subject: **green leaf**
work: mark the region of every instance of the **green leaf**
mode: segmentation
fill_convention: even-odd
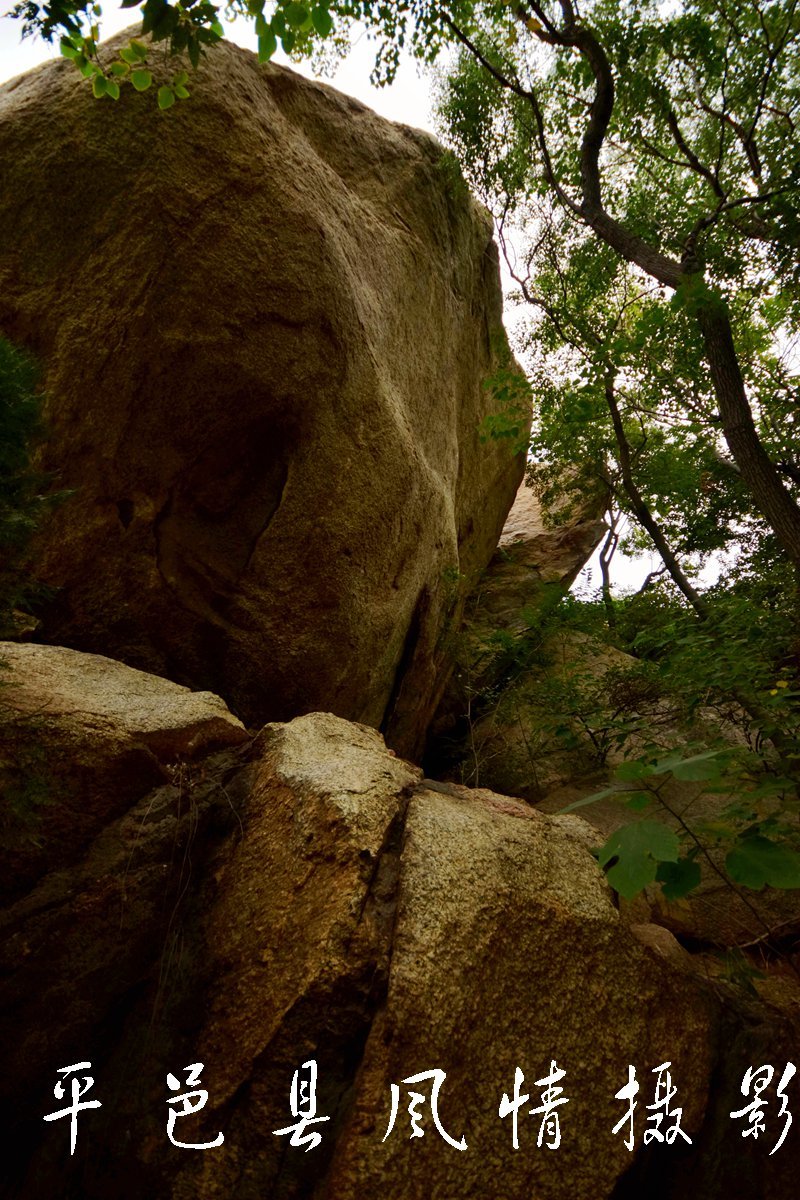
[[[295,35],[291,30],[288,30],[282,35],[281,40],[282,46],[285,53],[290,54],[294,48],[296,40]]]
[[[680,767],[680,763],[703,761],[707,758],[714,758],[721,752],[717,750],[705,750],[700,754],[687,756],[679,750],[674,750],[664,758],[659,758],[652,769],[652,775],[666,775],[671,769],[674,775],[675,767]]]
[[[177,99],[181,100],[185,100],[190,98],[190,94],[188,90],[184,85],[178,85],[174,88]]]
[[[98,73],[94,76],[92,88],[95,98],[100,98],[106,94],[108,82],[102,73]]]
[[[286,20],[288,25],[296,29],[300,29],[309,18],[309,12],[305,5],[293,2],[287,5],[284,11]]]
[[[582,798],[556,811],[553,815],[562,815],[590,805],[599,801],[619,794],[619,788],[611,787]]]
[[[637,812],[643,811],[653,803],[654,798],[651,794],[644,792],[633,792],[625,800],[626,806]]]
[[[106,92],[105,94],[114,100],[118,100],[120,96],[120,86],[116,79],[106,79]]]
[[[189,77],[187,72],[181,71],[175,77],[173,81],[173,87],[185,87],[188,81]]]
[[[135,40],[132,40],[130,44],[130,48],[140,60],[146,59],[148,52],[148,48],[142,43]]]
[[[79,57],[81,52],[68,38],[62,38],[60,44],[60,52],[62,56],[73,61]]]
[[[161,110],[165,110],[171,107],[175,102],[175,95],[172,89],[166,85],[162,85],[158,90],[158,106]]]
[[[258,39],[258,60],[263,63],[271,59],[277,48],[277,39],[275,34],[270,27],[265,34]]]
[[[151,87],[153,80],[152,73],[148,70],[139,69],[132,72],[131,79],[133,86],[138,92],[142,92]]]
[[[608,867],[607,878],[612,887],[626,898],[630,899],[656,878],[657,863],[667,861],[676,862],[679,855],[679,842],[676,834],[661,822],[650,820],[643,820],[623,827],[612,834],[600,850],[598,858],[601,867]]]
[[[725,861],[726,870],[733,881],[758,891],[766,885],[782,889],[800,888],[800,855],[783,844],[771,841],[759,834],[741,839],[728,854]]]
[[[110,70],[112,74],[118,77],[127,76],[130,70],[130,68],[128,64],[124,62],[115,62],[111,64]]]
[[[120,8],[127,9],[137,7],[142,4],[142,0],[121,0],[120,4]]]
[[[327,8],[319,6],[312,9],[311,16],[314,28],[319,35],[324,38],[330,35],[332,31],[334,22],[332,17]]]
[[[697,755],[676,764],[672,769],[673,777],[679,781],[692,782],[698,782],[715,780],[719,778],[720,770],[720,764],[716,760],[721,752],[716,750],[705,755]]]
[[[606,871],[606,877],[611,887],[626,899],[631,899],[649,885],[655,881],[657,868],[656,862],[652,858],[643,857],[621,859]]]
[[[654,773],[653,767],[649,764],[640,760],[632,760],[621,763],[615,772],[615,777],[621,781],[626,782],[634,782],[646,777]]]
[[[178,9],[170,5],[167,0],[145,0],[142,12],[142,23],[141,30],[143,34],[151,33],[153,41],[165,40],[180,21],[180,15]]]
[[[656,878],[662,885],[663,894],[668,901],[681,899],[698,886],[701,880],[701,873],[700,866],[693,859],[683,858],[676,863],[670,862],[660,862],[657,869]]]

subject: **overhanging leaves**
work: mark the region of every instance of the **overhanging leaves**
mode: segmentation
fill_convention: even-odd
[[[732,880],[758,891],[766,885],[781,889],[800,888],[800,855],[784,844],[778,843],[759,835],[754,835],[743,839],[727,854],[725,862],[726,869]]]
[[[598,862],[606,871],[607,878],[612,887],[628,900],[656,879],[658,864],[664,862],[677,862],[680,848],[677,835],[664,824],[653,820],[643,820],[623,827],[611,835],[598,853]]]

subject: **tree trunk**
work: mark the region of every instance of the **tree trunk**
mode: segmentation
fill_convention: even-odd
[[[783,483],[777,469],[768,456],[759,438],[746,394],[734,344],[728,311],[717,299],[697,309],[697,321],[703,337],[708,362],[718,404],[725,440],[757,507],[773,530],[793,564],[800,570],[800,509]]]

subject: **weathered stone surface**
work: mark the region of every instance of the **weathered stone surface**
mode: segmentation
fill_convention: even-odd
[[[521,484],[503,527],[497,551],[482,581],[473,606],[473,617],[494,628],[517,627],[522,611],[540,598],[543,584],[557,584],[565,590],[569,588],[595,550],[607,528],[603,519],[606,497],[598,497],[576,505],[559,525],[545,518],[541,504],[526,478]]]
[[[195,692],[98,655],[87,655],[67,648],[0,642],[0,777],[4,806],[0,843],[4,859],[0,895],[15,893],[51,867],[67,865],[114,817],[126,811],[142,794],[166,779],[165,769],[220,748],[241,744],[249,735],[216,695]]]
[[[537,700],[537,681],[528,671],[520,682],[514,650],[529,640],[531,620],[561,598],[594,552],[606,528],[602,518],[607,498],[600,496],[573,503],[559,525],[546,518],[535,492],[526,478],[520,486],[502,531],[497,551],[469,599],[463,624],[451,645],[458,665],[448,684],[429,735],[426,760],[432,773],[487,785],[497,791],[529,798],[541,795],[544,784],[562,779],[563,771],[539,753],[540,746],[531,747],[529,735],[517,714],[531,705],[525,689]],[[566,768],[568,777],[574,773],[574,763]]]
[[[580,838],[577,819],[543,820],[525,806],[481,792],[447,795],[437,791],[415,795],[408,817],[387,1005],[373,1026],[359,1074],[357,1098],[336,1150],[328,1194],[348,1200],[385,1182],[381,1194],[399,1198],[489,1196],[501,1177],[505,1195],[594,1200],[609,1194],[631,1160],[627,1149],[609,1133],[619,1116],[614,1099],[630,1062],[643,1074],[667,1059],[681,1081],[686,1128],[694,1132],[702,1121],[711,1056],[712,1004],[642,951],[621,924],[605,886]],[[469,1149],[462,1155],[442,1143],[430,1127],[423,1142],[409,1142],[406,1128],[382,1143],[387,1084],[436,1065],[448,1071],[440,1105],[443,1125],[457,1139],[464,1135]],[[562,1085],[570,1103],[559,1111],[563,1142],[557,1153],[535,1151],[540,1119],[527,1115],[544,1086],[533,1082],[547,1074],[554,1059],[567,1073]],[[510,1121],[497,1118],[501,1096],[512,1093],[515,1068],[525,1072],[525,1093],[536,1099],[521,1111],[519,1154],[512,1151]]]
[[[419,771],[386,751],[378,734],[324,713],[265,728],[246,753],[213,757],[186,777],[184,801],[174,786],[156,790],[105,830],[75,867],[47,878],[7,913],[0,990],[4,1043],[14,1044],[3,1077],[13,1149],[5,1163],[21,1200],[62,1192],[97,1200],[152,1196],[159,1200],[362,1200],[496,1200],[500,1190],[510,1200],[597,1200],[652,1195],[671,1200],[691,1194],[722,1200],[737,1179],[740,1200],[789,1200],[796,1185],[798,1142],[790,1139],[774,1158],[729,1119],[746,1066],[774,1061],[779,1071],[798,1051],[798,1020],[707,982],[665,931],[625,925],[587,848],[593,832],[575,816],[553,820],[510,798],[421,779]],[[58,1123],[44,1127],[56,1065],[91,1059],[102,1109],[80,1114],[78,1159],[66,1154],[67,1131]],[[207,1141],[224,1132],[224,1146],[199,1154],[170,1149],[166,1136],[165,1075],[201,1061],[208,1105],[175,1129],[185,1140]],[[318,1061],[321,1146],[309,1154],[272,1132],[290,1125],[289,1092],[294,1071],[309,1058]],[[395,1129],[387,1139],[392,1084],[436,1067],[445,1072],[437,1111],[445,1132],[468,1145],[463,1153],[440,1139],[423,1104],[424,1138],[409,1139],[408,1086],[403,1084]],[[640,1149],[656,1066],[669,1060],[684,1128],[694,1144]],[[553,1059],[565,1070],[560,1149],[536,1148],[539,1119],[530,1115]],[[625,1110],[614,1096],[627,1080],[628,1063],[637,1068],[636,1153],[610,1132]],[[511,1119],[497,1116],[502,1095],[513,1093],[515,1067],[525,1073],[517,1152],[511,1146]],[[9,1010],[18,1033],[7,1035]]]
[[[628,712],[626,691],[636,692],[638,662],[620,650],[575,631],[558,629],[526,644],[530,661],[523,667],[508,651],[502,660],[509,674],[499,677],[494,687],[473,703],[468,751],[451,771],[471,786],[478,782],[494,790],[536,802],[574,781],[584,786],[584,795],[597,788],[624,756],[620,745],[613,742],[614,729],[610,714]],[[635,695],[636,715],[642,720],[657,710],[657,703],[645,693]],[[526,648],[524,632],[519,647],[524,665]]]
[[[472,201],[436,142],[425,133],[384,121],[358,102],[225,43],[193,75],[191,103],[161,114],[150,95],[125,88],[118,104],[99,104],[69,62],[54,62],[0,88],[0,330],[36,353],[44,364],[51,436],[43,464],[71,494],[42,533],[32,564],[41,579],[59,590],[44,618],[43,639],[121,658],[128,663],[222,695],[243,719],[255,724],[320,708],[382,728],[403,753],[418,748],[445,678],[440,638],[447,619],[458,616],[463,592],[490,559],[524,465],[498,442],[480,442],[480,424],[494,402],[482,383],[495,370],[502,333],[498,264],[488,215]]]

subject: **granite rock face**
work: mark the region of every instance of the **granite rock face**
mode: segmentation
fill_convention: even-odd
[[[3,865],[0,888],[2,898],[17,895],[54,867],[63,868],[74,861],[113,818],[127,811],[137,799],[168,779],[168,768],[247,741],[247,732],[216,695],[196,692],[104,657],[59,647],[1,642],[0,647],[0,794],[2,801],[0,844]]]
[[[569,589],[608,529],[603,519],[607,496],[595,495],[572,507],[559,521],[546,518],[535,490],[526,478],[520,486],[502,529],[497,550],[483,578],[472,607],[487,624],[512,630],[518,626],[523,609],[537,603],[544,585],[555,584],[565,590]]]
[[[430,780],[386,749],[378,732],[327,714],[313,714],[267,727],[247,745],[207,754],[170,781],[133,797],[79,854],[42,878],[1,915],[0,1030],[6,1051],[0,1097],[8,1147],[3,1164],[9,1192],[22,1200],[63,1193],[93,1200],[189,1200],[346,1200],[376,1195],[392,1200],[496,1200],[499,1177],[508,1200],[596,1200],[643,1195],[785,1200],[795,1195],[798,1151],[794,1130],[779,1153],[745,1138],[728,1114],[742,1104],[739,1084],[748,1065],[797,1060],[798,1016],[739,996],[729,985],[711,983],[666,929],[627,923],[589,852],[595,835],[580,818],[544,816],[518,800]],[[65,1123],[44,1124],[58,1067],[88,1060],[102,1107],[78,1114],[78,1154],[70,1157]],[[644,1150],[642,1140],[659,1066],[668,1062],[687,1141]],[[225,1142],[200,1154],[174,1148],[167,1139],[168,1072],[183,1080],[191,1063],[200,1063],[207,1103],[173,1130],[184,1143]],[[290,1091],[295,1071],[313,1060],[318,1070],[315,1114],[321,1143],[311,1152],[290,1143]],[[564,1073],[558,1150],[536,1145],[542,1115],[533,1114],[555,1063]],[[615,1095],[626,1083],[632,1065],[640,1085],[633,1151],[613,1129],[626,1107]],[[513,1097],[516,1069],[523,1071],[516,1151],[512,1144],[512,1117],[498,1114],[503,1096]],[[419,1091],[422,1136],[411,1138],[410,1091]]]
[[[207,57],[192,80],[192,102],[160,113],[152,96],[125,88],[118,104],[98,103],[69,62],[54,62],[0,88],[0,331],[36,354],[44,365],[50,438],[41,463],[70,494],[41,534],[31,564],[40,580],[58,590],[39,634],[46,640],[108,655],[190,686],[217,692],[251,725],[321,708],[381,728],[400,752],[417,752],[446,677],[442,632],[459,616],[464,595],[491,556],[524,466],[501,443],[480,441],[480,424],[496,403],[485,385],[505,353],[497,256],[488,216],[469,196],[451,160],[428,134],[383,120],[356,101],[225,43]]]
[[[469,598],[462,624],[451,646],[457,665],[448,681],[430,729],[425,760],[432,775],[452,777],[474,785],[482,783],[496,791],[532,799],[541,795],[543,778],[559,778],[542,759],[541,748],[528,735],[519,717],[520,710],[531,706],[525,690],[537,695],[541,690],[535,671],[518,672],[518,653],[530,639],[532,625],[558,603],[592,555],[607,529],[603,518],[608,496],[595,493],[576,501],[566,488],[560,509],[546,516],[537,493],[527,478],[521,484],[504,525],[496,552]],[[574,763],[565,768],[568,778],[575,768]],[[540,700],[546,709],[549,701],[542,694]]]

